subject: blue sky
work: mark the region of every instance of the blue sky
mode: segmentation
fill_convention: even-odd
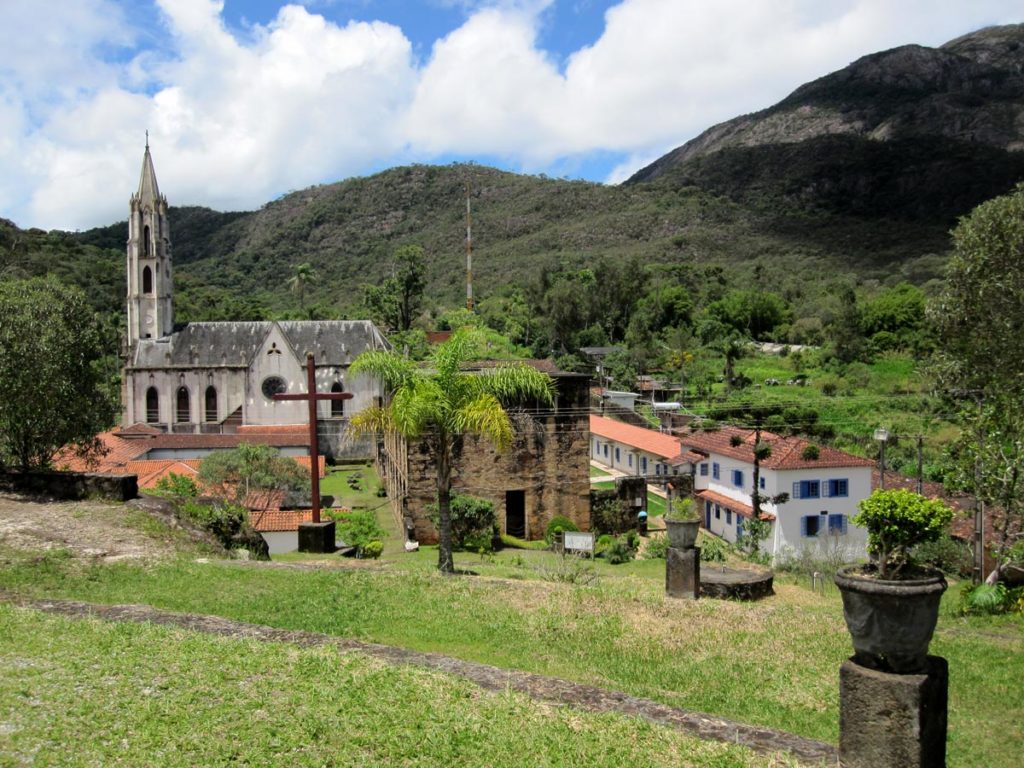
[[[0,0],[0,215],[22,226],[81,229],[122,219],[137,180],[144,133],[148,129],[161,188],[173,204],[201,204],[224,210],[254,208],[289,191],[413,162],[438,163],[467,160],[517,171],[614,183],[717,122],[771,105],[801,84],[844,66],[862,55],[908,43],[936,45],[986,25],[1022,22],[1020,0],[492,0],[306,0],[291,4],[268,0]]]

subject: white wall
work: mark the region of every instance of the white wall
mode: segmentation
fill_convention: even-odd
[[[645,475],[656,476],[668,474],[678,474],[677,470],[670,466],[667,459],[662,456],[634,448],[625,444],[591,434],[590,457],[598,463],[632,475]],[[619,452],[619,457],[616,461],[616,447]],[[646,471],[644,462],[646,459]],[[607,446],[607,456],[605,451]]]
[[[762,505],[762,511],[777,515],[764,549],[774,555],[793,554],[809,549],[822,556],[829,551],[839,550],[845,559],[852,560],[866,557],[867,531],[853,525],[851,518],[857,511],[857,503],[871,493],[871,475],[869,467],[845,467],[798,470],[775,470],[762,468],[761,475],[765,482],[760,492],[769,497],[784,493],[790,494],[790,500],[778,506],[769,502]],[[709,490],[729,498],[746,507],[752,507],[753,479],[753,464],[712,453],[707,461],[698,463],[695,479],[695,491]],[[731,543],[736,541],[736,515],[727,513],[725,505],[712,503],[710,526],[707,521],[705,500],[699,499],[699,510],[708,529]],[[802,481],[819,481],[819,498],[793,498],[793,484]],[[847,496],[835,497],[827,495],[828,480],[847,479]],[[820,518],[818,536],[805,536],[802,520],[806,515]],[[829,515],[842,515],[846,517],[845,534],[829,531]],[[738,487],[733,481],[733,470],[743,471],[743,485]],[[708,465],[707,475],[701,475],[700,466],[703,462]],[[719,478],[713,476],[715,462],[719,465]],[[715,506],[719,507],[716,518]]]

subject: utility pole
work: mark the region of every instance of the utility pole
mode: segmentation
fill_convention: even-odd
[[[917,446],[917,492],[919,495],[923,495],[923,435],[919,434],[916,436]]]
[[[471,216],[470,189],[468,180],[465,185],[466,201],[466,309],[472,312],[474,309],[474,301],[472,283],[472,249]]]

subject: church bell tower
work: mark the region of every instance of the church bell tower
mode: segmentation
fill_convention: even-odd
[[[170,237],[167,213],[168,207],[166,198],[160,194],[149,147],[147,137],[138,192],[131,196],[127,248],[127,295],[128,347],[132,350],[140,339],[167,337],[173,330],[173,292]]]

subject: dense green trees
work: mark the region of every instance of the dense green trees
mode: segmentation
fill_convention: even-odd
[[[298,491],[310,492],[310,474],[293,459],[281,456],[277,450],[267,445],[243,443],[234,449],[213,452],[201,462],[198,475],[200,482],[208,489],[221,488],[238,502],[242,502],[250,491],[263,490]]]
[[[425,284],[424,278],[425,272],[424,251],[422,247],[415,245],[406,245],[396,250],[393,257],[394,261],[393,273],[379,285],[364,285],[363,290],[363,298],[364,306],[374,320],[390,331],[408,332],[421,306]]]
[[[63,285],[54,278],[0,281],[0,463],[11,462],[25,469],[47,466],[56,451],[66,444],[84,443],[112,424],[116,407],[111,384],[116,371],[116,361],[106,355],[110,351],[97,319],[81,291]]]
[[[953,233],[954,255],[949,266],[946,289],[931,310],[941,348],[940,378],[952,395],[968,402],[961,413],[965,429],[956,453],[959,460],[954,474],[960,485],[1003,512],[989,536],[997,555],[1004,556],[1024,532],[1024,185],[1020,185],[1012,194],[984,203],[962,220]]]

